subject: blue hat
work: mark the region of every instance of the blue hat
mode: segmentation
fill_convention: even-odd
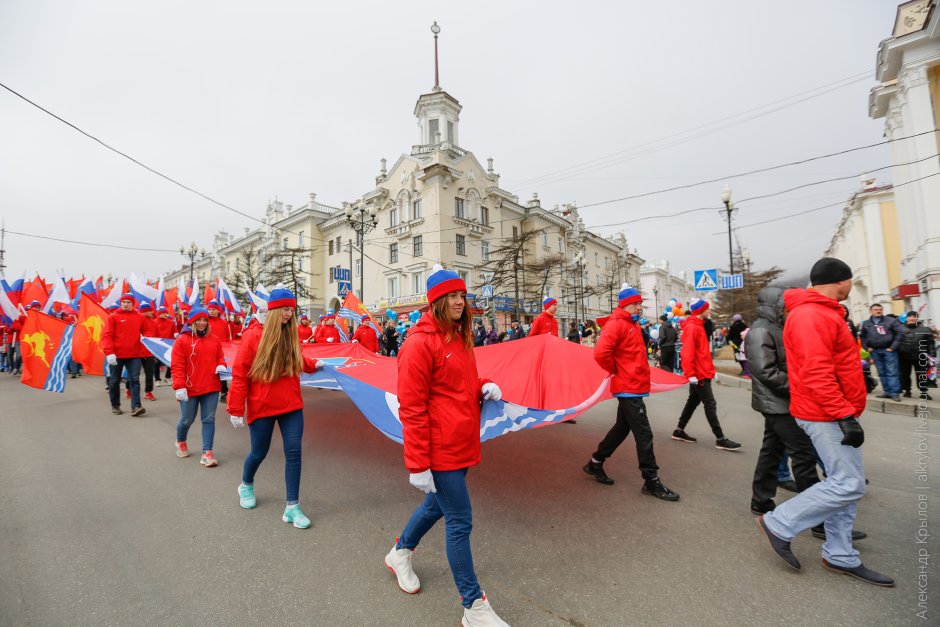
[[[224,309],[220,302],[215,299],[211,299],[207,305],[206,309],[208,310],[215,309],[221,313]]]
[[[702,313],[708,309],[710,305],[707,301],[700,299],[693,299],[690,304],[689,309],[693,315],[697,315]]]
[[[27,310],[35,308],[39,308],[41,307],[41,303],[37,300],[33,300],[26,308]]]
[[[642,302],[643,298],[639,291],[631,287],[627,283],[623,283],[618,295],[619,307],[623,307],[629,304],[634,303]]]
[[[149,311],[153,309],[152,304],[148,301],[142,301],[139,307],[139,311]]]
[[[208,312],[205,308],[199,307],[193,307],[190,311],[188,315],[187,322],[192,325],[196,320],[200,319],[204,319],[208,320]]]
[[[271,291],[268,300],[268,309],[272,310],[276,308],[281,308],[285,307],[290,308],[296,308],[296,300],[294,294],[282,285],[280,284]]]
[[[552,297],[548,297],[543,300],[543,310],[547,310],[548,308],[554,304],[557,304],[557,300]]]
[[[465,283],[458,274],[452,271],[446,270],[439,264],[435,264],[432,268],[432,271],[427,280],[427,298],[429,303],[432,303],[451,292],[458,291],[463,291],[465,294],[467,290]]]

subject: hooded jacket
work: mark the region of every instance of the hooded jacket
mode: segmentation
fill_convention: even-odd
[[[200,338],[190,327],[186,327],[173,344],[171,355],[171,364],[172,386],[175,391],[185,387],[190,398],[220,391],[221,381],[215,370],[220,365],[225,366],[221,342],[210,333]]]
[[[299,338],[302,344],[309,341],[314,333],[313,328],[308,325],[298,324],[297,329]]]
[[[358,342],[362,347],[374,353],[379,353],[379,341],[375,329],[369,324],[361,324],[356,330],[353,335],[353,340]]]
[[[208,318],[210,333],[216,337],[220,342],[225,343],[231,342],[232,338],[228,322],[220,316],[215,318],[211,317]]]
[[[678,337],[678,333],[674,326],[668,321],[666,321],[660,325],[658,343],[661,349],[670,348],[674,348]]]
[[[413,473],[422,472],[429,469],[441,471],[455,470],[477,465],[480,460],[480,403],[482,399],[481,387],[486,381],[478,376],[473,349],[465,348],[460,336],[448,341],[445,333],[429,312],[425,313],[410,331],[398,357],[398,388],[399,414],[403,431],[405,466]]]
[[[119,359],[139,358],[151,354],[143,347],[140,336],[145,335],[144,331],[150,329],[149,320],[135,310],[127,311],[118,310],[108,316],[102,335],[102,348],[105,355],[114,355]]]
[[[921,354],[925,353],[929,355],[934,353],[935,343],[932,331],[919,322],[913,326],[906,324],[902,325],[901,339],[898,351],[899,355],[910,361],[917,361]]]
[[[604,323],[603,330],[594,349],[594,358],[599,365],[613,376],[610,385],[610,392],[615,395],[621,393],[634,394],[648,394],[650,390],[650,371],[647,353],[640,327],[624,309],[620,308],[614,310]]]
[[[703,320],[697,316],[689,316],[682,324],[681,348],[680,352],[683,375],[689,378],[694,377],[700,380],[713,379],[715,375],[715,368],[711,356],[710,341],[706,334]]]
[[[316,343],[339,343],[341,339],[339,331],[334,325],[320,324],[316,329],[313,336]]]
[[[843,319],[843,309],[838,302],[811,289],[792,289],[785,292],[784,299],[789,315],[784,326],[783,338],[787,356],[791,398],[790,413],[796,418],[813,421],[833,421],[852,416],[859,417],[865,408],[867,392],[856,343]]]
[[[529,337],[536,336],[542,334],[551,334],[558,337],[558,323],[555,316],[544,311],[538,315],[530,326]]]
[[[783,337],[784,313],[783,288],[767,287],[760,291],[757,301],[757,320],[753,323],[744,339],[744,351],[749,364],[752,377],[752,408],[763,414],[790,414],[790,391]]]

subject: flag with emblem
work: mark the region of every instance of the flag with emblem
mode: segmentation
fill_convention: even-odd
[[[22,372],[21,383],[44,391],[64,392],[68,361],[71,355],[71,349],[74,326],[56,318],[42,313],[33,308],[27,314],[20,337],[22,360]]]
[[[72,359],[82,364],[86,374],[103,376],[105,357],[101,344],[102,335],[108,315],[107,311],[93,300],[89,295],[82,293],[79,304],[79,312],[75,327],[72,348]]]

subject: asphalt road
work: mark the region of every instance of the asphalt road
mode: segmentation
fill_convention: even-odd
[[[240,510],[235,492],[248,443],[247,430],[234,431],[221,411],[216,440],[217,469],[201,468],[197,456],[176,459],[173,446],[178,409],[168,388],[158,388],[145,417],[112,416],[100,377],[71,380],[65,395],[30,390],[4,373],[0,385],[0,625],[246,625],[251,624],[429,626],[459,624],[461,610],[445,556],[442,524],[429,533],[414,559],[423,590],[413,597],[400,592],[382,559],[422,495],[408,484],[399,446],[375,431],[343,393],[307,389],[301,503],[314,525],[303,531],[281,522],[284,492],[282,451],[278,435],[256,479],[257,509]],[[693,446],[668,439],[685,396],[681,390],[648,399],[662,481],[682,495],[677,504],[642,496],[632,437],[605,466],[617,484],[602,487],[580,469],[612,422],[615,406],[610,400],[587,412],[577,423],[511,434],[483,445],[483,463],[468,475],[474,509],[473,551],[480,582],[500,615],[512,625],[918,625],[918,549],[929,549],[927,623],[938,624],[937,543],[916,544],[919,487],[934,486],[935,471],[920,483],[918,445],[937,451],[940,421],[877,413],[866,416],[865,464],[871,483],[856,524],[871,536],[858,544],[865,564],[897,578],[897,588],[883,589],[822,570],[818,542],[807,533],[793,541],[804,571],[792,572],[771,552],[749,512],[750,481],[761,439],[762,419],[751,411],[748,391],[717,386],[720,416],[728,436],[745,444],[738,454],[715,449],[701,412],[687,430],[701,439]],[[936,528],[933,497],[925,514],[930,533]],[[190,434],[190,448],[199,450],[199,423]]]

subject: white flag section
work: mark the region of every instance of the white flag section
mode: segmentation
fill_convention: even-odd
[[[164,278],[162,274],[159,278],[157,290],[158,295],[156,300],[154,304],[155,309],[166,306],[165,297],[165,287]]]
[[[241,314],[242,310],[234,294],[221,277],[218,280],[218,290],[220,294],[222,303],[226,310],[234,313]]]
[[[47,300],[42,309],[42,313],[49,314],[51,311],[54,303],[58,302],[61,303],[69,304],[71,300],[63,277],[60,276],[53,285],[53,288]]]
[[[0,310],[4,315],[12,320],[16,320],[21,315],[18,309],[14,305],[4,290],[0,287]]]
[[[154,302],[158,299],[159,293],[157,289],[150,286],[144,281],[140,279],[132,272],[130,279],[130,286],[132,290],[150,302]]]
[[[198,306],[200,303],[200,297],[198,279],[197,277],[193,277],[193,281],[192,290],[189,297],[186,301],[190,307]]]
[[[110,292],[100,303],[102,307],[106,309],[119,303],[120,298],[123,285],[123,277],[118,277],[115,281],[114,285]]]

